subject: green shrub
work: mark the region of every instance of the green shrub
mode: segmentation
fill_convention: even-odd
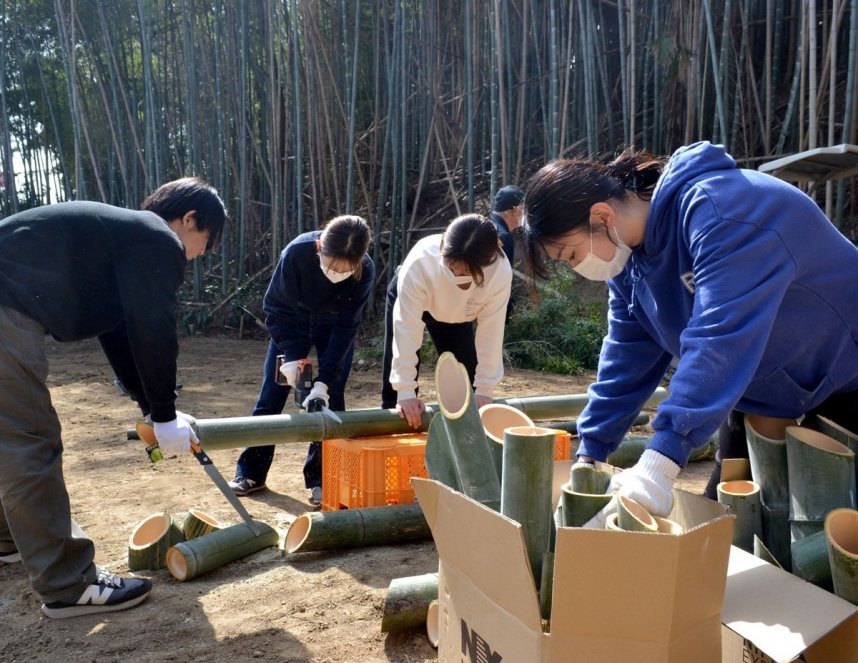
[[[589,294],[578,276],[566,265],[558,265],[549,281],[545,283],[538,303],[519,299],[514,312],[506,326],[504,349],[505,359],[513,366],[555,373],[573,374],[596,368],[603,338],[607,332],[606,299],[601,288],[596,294]]]

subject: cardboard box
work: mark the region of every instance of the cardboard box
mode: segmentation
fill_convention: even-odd
[[[671,517],[687,529],[681,536],[564,528],[557,532],[552,613],[549,633],[543,633],[536,587],[530,571],[520,525],[437,482],[425,479],[413,479],[412,483],[435,540],[440,559],[439,592],[439,662],[472,662],[661,663],[717,663],[721,661],[721,614],[734,516],[726,515],[723,505],[677,490]],[[567,466],[554,476],[569,478]]]
[[[834,595],[747,553],[733,546],[730,554],[727,583],[722,614],[723,663],[788,663],[796,660],[811,663],[853,663],[858,660],[858,608]]]

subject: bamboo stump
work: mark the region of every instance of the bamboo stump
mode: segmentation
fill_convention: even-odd
[[[610,473],[581,464],[574,464],[570,472],[570,481],[561,486],[561,502],[564,525],[568,527],[581,527],[610,502],[612,495],[606,493],[611,477]]]
[[[786,432],[790,501],[790,527],[792,542],[822,530],[826,514],[833,509],[841,507],[855,508],[855,482],[854,453],[844,445],[830,437],[814,430],[798,427],[787,427]]]
[[[381,628],[382,633],[406,629],[416,626],[423,626],[426,622],[430,604],[438,599],[438,573],[433,573],[393,579],[389,586],[383,609]]]
[[[838,508],[830,512],[826,517],[824,527],[825,536],[827,541],[834,593],[845,600],[858,605],[858,512],[850,508]]]
[[[185,539],[180,529],[173,521],[170,515],[165,512],[159,512],[148,516],[136,526],[129,537],[128,550],[128,566],[131,571],[146,570],[158,570],[166,568],[166,556],[169,548]]]
[[[727,505],[732,513],[736,515],[733,532],[733,545],[753,554],[754,548],[754,538],[762,535],[762,509],[759,485],[752,481],[739,480],[719,483],[717,487],[717,496],[718,502]]]

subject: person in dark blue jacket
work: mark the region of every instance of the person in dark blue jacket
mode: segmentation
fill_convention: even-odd
[[[654,436],[637,465],[615,476],[611,488],[637,500],[654,515],[667,515],[672,505],[672,483],[694,448],[702,446],[733,412],[776,418],[827,416],[851,431],[858,431],[858,314],[854,294],[858,271],[858,249],[829,222],[815,202],[795,187],[768,175],[740,168],[723,147],[703,142],[678,149],[668,161],[645,153],[626,152],[608,164],[584,160],[560,160],[549,163],[536,173],[525,191],[525,228],[529,267],[535,275],[546,275],[544,258],[567,262],[585,278],[607,281],[609,292],[609,327],[602,348],[596,381],[588,388],[589,402],[578,420],[578,461],[604,460],[617,446],[673,359],[677,361],[668,394],[652,422]]]
[[[264,298],[265,321],[271,337],[264,363],[262,386],[252,416],[280,414],[298,377],[298,361],[306,358],[314,346],[318,360],[318,372],[309,395],[301,405],[305,408],[311,399],[319,398],[334,411],[345,411],[344,389],[351,369],[355,338],[374,284],[375,274],[374,264],[367,254],[371,238],[369,226],[361,217],[347,215],[334,218],[320,231],[311,231],[298,236],[283,249]],[[273,460],[274,445],[246,448],[239,457],[234,478],[229,483],[235,493],[244,496],[265,488],[267,475]],[[320,505],[322,495],[321,442],[311,442],[304,468],[305,486],[311,490],[310,503]],[[283,364],[278,368],[277,355],[283,355]]]

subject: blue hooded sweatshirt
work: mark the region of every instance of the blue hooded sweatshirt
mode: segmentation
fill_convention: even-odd
[[[858,251],[829,221],[814,201],[796,188],[769,175],[739,168],[723,147],[702,141],[675,151],[654,190],[642,244],[634,249],[623,272],[609,282],[609,329],[602,348],[597,379],[588,391],[590,400],[577,423],[582,442],[577,453],[604,460],[618,445],[674,358],[678,360],[666,400],[662,402],[652,423],[655,433],[649,446],[684,467],[692,450],[706,442],[732,410],[767,416],[796,419],[834,394],[858,389]]]

